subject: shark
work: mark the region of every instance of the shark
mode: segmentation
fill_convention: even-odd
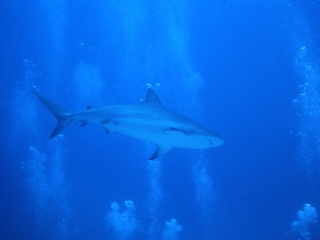
[[[70,112],[44,97],[35,89],[33,91],[35,95],[48,109],[57,119],[57,124],[50,136],[52,138],[58,135],[73,121],[81,121],[82,127],[90,123],[101,125],[105,130],[107,134],[114,132],[118,132],[126,135],[156,144],[157,148],[153,155],[148,160],[153,160],[159,158],[173,148],[200,149],[206,149],[223,145],[224,141],[219,135],[193,120],[176,112],[163,107],[157,94],[153,89],[148,88],[145,99],[142,103],[136,104],[111,105],[94,108],[89,105],[86,110],[75,112]]]

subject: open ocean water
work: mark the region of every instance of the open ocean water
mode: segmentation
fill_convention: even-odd
[[[151,1],[139,0],[2,0],[0,4],[0,101],[1,105],[0,198],[0,240],[55,240],[59,239],[100,240],[144,240],[320,240],[320,98],[320,2],[303,0],[268,1],[264,0],[155,0]],[[191,118],[221,135],[225,142],[223,146],[204,150],[174,149],[154,161],[149,161],[156,148],[154,144],[116,133],[107,134],[101,126],[90,124],[80,129],[81,122],[74,122],[56,138],[49,138],[57,120],[33,94],[33,89],[60,106],[71,111],[85,110],[88,106],[97,107],[116,104],[141,103],[150,87],[155,90],[164,106]]]

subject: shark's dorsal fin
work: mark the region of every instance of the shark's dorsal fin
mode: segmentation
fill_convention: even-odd
[[[162,105],[157,95],[153,89],[149,88],[147,92],[146,98],[145,99],[143,103],[141,104],[153,105],[162,106]]]

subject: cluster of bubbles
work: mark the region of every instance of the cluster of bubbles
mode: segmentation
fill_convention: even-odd
[[[291,40],[292,47],[295,54],[295,63],[299,78],[301,79],[301,83],[298,88],[300,92],[298,98],[292,101],[294,107],[296,107],[298,116],[300,145],[298,149],[299,159],[299,163],[306,168],[308,174],[317,174],[320,170],[320,164],[319,160],[320,152],[320,133],[319,129],[320,111],[319,103],[320,101],[319,88],[320,84],[319,63],[319,59],[315,50],[317,47],[313,37],[314,30],[310,26],[304,14],[299,13],[299,8],[293,3],[289,3],[287,7],[290,11],[287,12],[287,19],[290,20]],[[316,222],[318,214],[315,208],[309,204],[304,204],[303,209],[297,212],[298,220],[291,223],[291,233],[300,235],[298,239],[309,240],[310,236],[309,228],[311,224]]]
[[[195,184],[196,200],[199,208],[200,208],[202,216],[205,218],[203,219],[209,219],[212,208],[212,203],[214,199],[214,192],[213,181],[209,174],[207,170],[207,159],[206,159],[202,156],[200,156],[197,163],[194,163],[193,168],[194,186]]]
[[[57,219],[56,225],[51,225],[51,230],[57,234],[58,234],[60,239],[64,238],[68,235],[67,226],[72,214],[72,212],[66,199],[65,181],[63,171],[63,159],[61,151],[61,147],[59,139],[54,140],[54,146],[52,146],[54,151],[53,155],[49,156],[42,152],[37,147],[30,146],[29,149],[30,156],[27,161],[22,162],[22,168],[25,173],[27,185],[31,193],[32,203],[32,211],[35,211],[35,216],[37,220],[39,229],[39,234],[46,234],[40,230],[44,227],[43,225],[49,224],[53,217]],[[56,209],[53,212],[52,209]]]
[[[135,209],[136,211],[135,205],[133,201],[128,200],[124,202],[125,209],[121,213],[119,204],[116,202],[111,203],[111,211],[107,215],[105,219],[107,228],[112,228],[116,237],[121,240],[132,239],[134,238],[134,234],[138,231],[143,229],[139,221],[135,217]],[[179,234],[182,228],[178,223],[176,219],[172,219],[165,223],[165,227],[162,236],[162,240],[175,240],[179,239]]]
[[[13,150],[18,146],[21,150],[15,152],[17,159],[21,160],[21,166],[24,173],[24,178],[29,195],[26,198],[26,203],[29,203],[30,209],[34,214],[34,218],[36,223],[38,237],[42,238],[48,231],[60,239],[67,237],[67,225],[72,213],[66,198],[66,184],[63,172],[63,153],[64,149],[62,144],[63,136],[60,136],[47,145],[39,141],[39,136],[42,134],[40,126],[36,99],[33,95],[31,89],[36,89],[34,82],[42,73],[37,69],[37,65],[31,60],[24,59],[23,62],[26,69],[24,78],[16,83],[16,90],[12,99],[12,128],[13,132],[11,139]],[[52,219],[56,220],[53,225]]]
[[[45,154],[40,152],[37,148],[33,147],[29,147],[30,154],[30,158],[26,162],[22,162],[22,167],[26,174],[27,178],[26,178],[29,189],[31,190],[35,198],[35,202],[36,206],[42,209],[46,208],[46,203],[51,193],[51,190],[49,185],[49,181],[45,173],[47,158]]]
[[[318,127],[318,123],[320,119],[320,107],[319,109],[320,96],[318,91],[320,84],[319,63],[319,59],[317,55],[317,46],[313,34],[314,30],[309,25],[308,21],[303,14],[299,13],[299,8],[295,4],[291,3],[287,6],[290,11],[285,14],[290,23],[291,44],[295,55],[294,60],[295,65],[301,84],[299,84],[299,96],[292,101],[294,107],[296,107],[298,116],[300,145],[298,150],[299,158],[299,163],[310,173],[314,174],[320,172],[320,164],[319,160],[320,152],[320,132]]]
[[[312,223],[316,223],[316,219],[318,215],[316,209],[309,204],[304,204],[303,208],[304,209],[297,212],[298,220],[295,221],[291,223],[291,228],[292,232],[296,232],[297,233],[305,240],[309,240],[310,233],[308,230],[310,224]]]
[[[171,221],[165,223],[165,228],[163,234],[163,240],[174,240],[179,239],[179,233],[182,229],[181,225],[178,224],[176,220],[177,219],[171,219]]]
[[[134,218],[135,212],[135,206],[133,201],[128,200],[124,202],[125,210],[122,212],[120,212],[120,207],[118,203],[114,201],[111,205],[111,212],[106,216],[107,228],[112,227],[115,233],[118,237],[120,240],[128,239],[133,235],[139,225],[137,220]]]

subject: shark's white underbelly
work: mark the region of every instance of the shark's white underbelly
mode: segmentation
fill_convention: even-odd
[[[130,123],[122,122],[111,126],[110,124],[104,125],[105,128],[136,138],[161,145],[164,145],[172,147],[184,148],[203,149],[211,147],[210,142],[205,141],[195,134],[186,134],[180,131],[172,131],[169,126],[175,125],[177,124],[171,123],[161,125],[157,124],[153,124],[150,122],[145,122],[140,124],[136,123]],[[203,138],[203,136],[200,137]]]
[[[154,106],[132,105],[118,107],[108,108],[100,110],[82,112],[73,115],[73,119],[81,121],[85,123],[94,123],[102,125],[109,133],[113,132],[117,132],[136,138],[171,148],[176,147],[181,148],[204,149],[219,145],[219,138],[214,137],[211,132],[210,132],[195,122],[183,116],[163,108]]]

